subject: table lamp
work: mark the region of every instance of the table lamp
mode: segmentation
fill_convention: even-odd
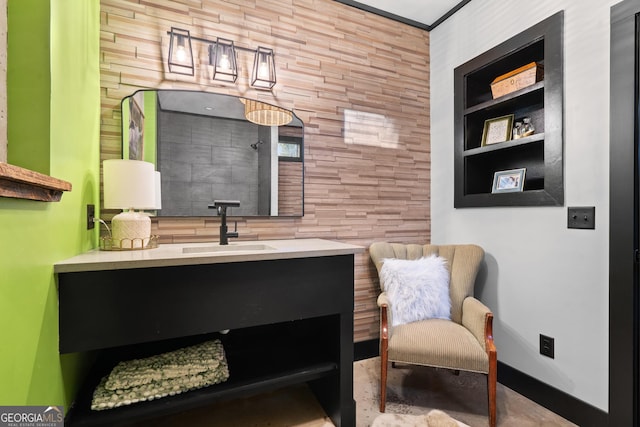
[[[113,248],[130,249],[140,249],[145,247],[149,242],[151,235],[151,221],[148,215],[134,210],[157,209],[159,199],[159,193],[156,189],[158,179],[153,163],[135,160],[113,159],[103,161],[104,205],[105,209],[122,209],[124,211],[111,219]]]

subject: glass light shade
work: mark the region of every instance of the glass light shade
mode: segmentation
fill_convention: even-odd
[[[172,26],[170,34],[170,40],[168,62],[169,72],[194,76],[194,62],[190,34],[188,30],[183,30]]]
[[[272,49],[262,47],[258,47],[255,54],[252,72],[251,86],[257,89],[270,89],[275,85],[276,81],[274,53]]]
[[[258,101],[246,99],[241,99],[245,106],[245,115],[246,119],[255,124],[266,126],[280,126],[285,125],[291,122],[293,118],[292,112],[269,104]]]
[[[217,38],[216,43],[209,45],[209,58],[210,64],[213,68],[212,80],[231,82],[235,82],[238,75],[235,46],[233,41],[221,38]]]

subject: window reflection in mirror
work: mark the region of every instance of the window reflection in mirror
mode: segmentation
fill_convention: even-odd
[[[241,200],[240,208],[231,208],[229,214],[235,216],[303,216],[304,131],[302,122],[294,113],[292,122],[284,126],[261,126],[250,122],[244,118],[244,105],[238,97],[202,92],[171,90],[150,90],[138,92],[122,100],[122,157],[153,162],[162,175],[162,207],[157,216],[216,216],[216,211],[207,207],[217,199]]]

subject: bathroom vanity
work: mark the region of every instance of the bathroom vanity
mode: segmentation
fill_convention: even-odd
[[[67,426],[112,425],[163,416],[219,401],[256,394],[299,383],[307,383],[336,426],[355,426],[355,404],[353,398],[353,344],[354,254],[363,251],[362,247],[319,239],[297,239],[251,242],[234,242],[222,247],[215,243],[169,244],[150,250],[120,252],[94,251],[54,264],[58,279],[60,353],[97,351],[97,362],[67,417]],[[211,338],[220,338],[225,348],[230,375],[226,382],[179,395],[102,411],[91,411],[90,406],[93,389],[118,361],[147,356]]]

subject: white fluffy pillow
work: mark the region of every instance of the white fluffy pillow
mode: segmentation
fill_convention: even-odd
[[[380,274],[383,285],[391,304],[392,326],[433,318],[450,319],[451,303],[449,293],[449,273],[447,267],[447,262],[444,258],[433,255],[414,260],[392,259],[384,259]]]

